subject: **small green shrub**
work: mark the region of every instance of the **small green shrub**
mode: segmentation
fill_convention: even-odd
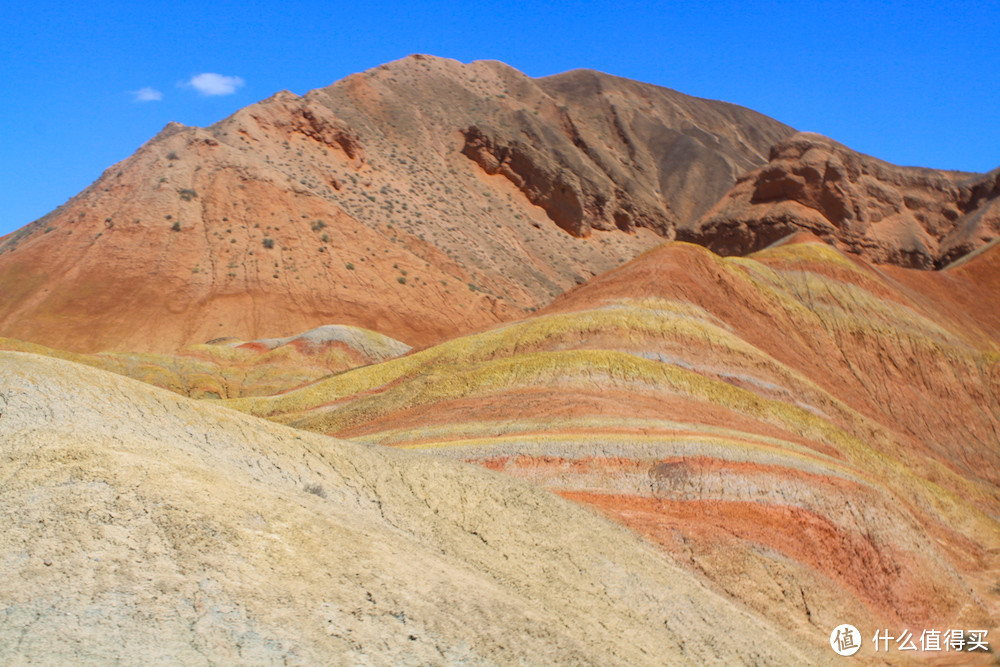
[[[316,483],[314,484],[309,484],[305,485],[304,490],[308,493],[316,495],[322,498],[326,498],[327,496],[324,488],[320,484]]]
[[[179,221],[174,221],[171,227],[171,231],[178,232],[182,229],[181,228]]]
[[[398,283],[405,285],[407,281],[405,277],[401,276],[400,276],[396,278],[396,279]]]
[[[274,245],[274,240],[270,238],[263,238],[262,243],[263,247],[269,249],[273,249]]]
[[[349,262],[345,265],[348,270],[355,270],[353,263]]]
[[[179,195],[182,199],[186,201],[190,201],[197,196],[197,192],[192,189],[187,188],[179,190]]]

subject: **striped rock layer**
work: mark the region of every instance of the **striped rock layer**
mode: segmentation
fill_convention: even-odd
[[[273,424],[86,366],[21,352],[0,352],[0,574],[4,583],[0,609],[0,660],[5,664],[233,664],[288,665],[341,664],[408,665],[440,664],[759,665],[807,664],[808,652],[759,616],[740,608],[621,527],[525,482],[459,462],[350,443]]]
[[[990,627],[997,622],[1000,548],[1000,342],[994,304],[986,298],[999,286],[1000,254],[995,246],[948,270],[934,273],[868,264],[802,235],[746,258],[723,258],[693,244],[666,244],[564,296],[536,316],[326,379],[277,396],[230,401],[228,405],[293,426],[362,442],[415,450],[478,463],[593,507],[643,535],[729,596],[818,646],[828,641],[829,629],[849,618],[868,636],[877,628]]]

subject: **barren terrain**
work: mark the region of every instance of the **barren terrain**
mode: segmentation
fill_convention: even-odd
[[[960,629],[1000,630],[1000,176],[895,166],[739,107],[582,69],[534,80],[499,62],[410,56],[300,96],[282,91],[205,129],[172,124],[62,207],[0,240],[0,661],[6,664],[827,664],[831,628],[850,621],[869,639],[876,630]],[[917,663],[991,664],[990,654],[914,654]],[[875,655],[868,641],[855,662],[898,665],[900,654]]]

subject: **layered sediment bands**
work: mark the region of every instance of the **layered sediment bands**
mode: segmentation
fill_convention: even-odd
[[[54,663],[473,664],[809,664],[810,657],[795,641],[712,590],[621,527],[528,484],[474,466],[350,443],[267,423],[95,369],[29,354],[0,352],[0,517],[0,569],[5,583],[0,616],[0,659],[6,664]]]
[[[1000,376],[994,305],[968,294],[972,280],[996,280],[999,255],[990,249],[947,271],[884,270],[802,235],[747,258],[723,258],[695,245],[670,243],[568,293],[536,316],[311,384],[280,396],[230,401],[231,406],[295,426],[368,443],[408,448],[482,464],[593,506],[652,540],[729,595],[816,645],[825,645],[839,618],[855,618],[868,635],[878,627],[996,625],[995,580],[1000,574]]]
[[[411,349],[408,345],[369,330],[341,325],[325,325],[296,336],[249,341],[227,338],[185,348],[174,354],[119,352],[85,354],[62,351],[18,340],[0,338],[0,350],[28,352],[67,360],[110,371],[193,398],[234,398],[277,394],[330,375],[402,355]]]
[[[762,248],[796,231],[807,231],[841,248],[875,262],[925,269],[939,268],[1000,237],[1000,170],[983,175],[896,166],[854,151],[820,135],[801,132],[776,144],[771,150],[768,164],[742,176],[732,190],[695,225],[680,231],[678,239],[700,243],[723,255],[742,255]]]
[[[0,240],[0,335],[76,352],[127,351],[170,353],[226,335],[246,340],[288,336],[329,322],[375,330],[418,347],[514,318],[548,303],[554,296],[633,257],[671,235],[676,225],[689,223],[721,196],[744,170],[764,164],[768,146],[793,130],[755,112],[597,73],[579,72],[534,80],[498,62],[461,62],[414,55],[300,96],[283,91],[205,129],[172,124],[58,210]]]

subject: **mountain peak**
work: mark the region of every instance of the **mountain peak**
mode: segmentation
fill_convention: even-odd
[[[496,60],[469,63],[415,54],[301,96],[283,90],[205,129],[172,124],[43,222],[9,236],[0,247],[0,289],[12,296],[0,304],[0,333],[53,346],[92,352],[107,348],[170,351],[224,334],[242,339],[278,338],[331,322],[373,329],[416,346],[516,317],[544,305],[561,292],[619,264],[673,235],[721,197],[744,170],[763,164],[768,147],[793,130],[761,115],[733,114],[728,106],[593,73],[615,93],[597,98],[565,84],[567,78],[532,79]]]

